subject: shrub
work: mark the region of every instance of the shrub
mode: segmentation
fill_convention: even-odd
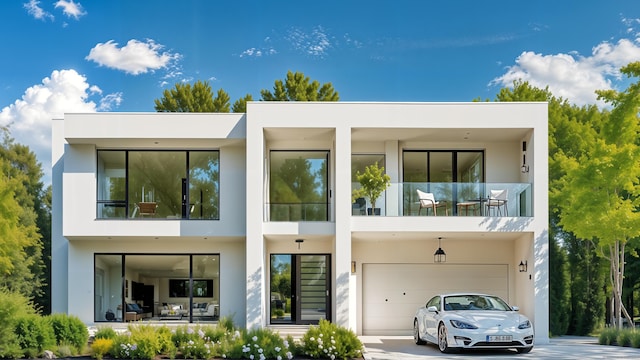
[[[96,332],[94,336],[94,339],[110,339],[112,340],[116,338],[117,334],[113,328],[111,327],[99,327]]]
[[[176,347],[172,340],[172,333],[170,329],[166,326],[161,326],[163,327],[156,328],[156,335],[158,339],[159,353],[168,355],[172,358],[175,358],[176,352]]]
[[[289,340],[283,340],[281,336],[270,329],[263,328],[246,331],[235,331],[226,344],[222,344],[223,357],[238,359],[292,359],[295,354],[292,351]]]
[[[125,334],[121,334],[116,336],[113,340],[113,344],[112,351],[111,355],[116,358],[123,359],[131,359],[136,358],[137,352],[137,345],[131,343],[129,335]]]
[[[302,338],[302,350],[304,354],[313,358],[348,359],[362,356],[363,345],[353,331],[334,324],[326,320],[320,320],[319,325],[310,327]]]
[[[616,342],[618,330],[614,328],[612,328],[608,327],[601,330],[598,340],[599,344],[604,345],[612,345]]]
[[[23,353],[19,344],[18,339],[15,333],[15,328],[18,318],[36,313],[33,303],[26,297],[18,293],[10,291],[4,287],[0,287],[0,319],[3,319],[0,322],[0,358],[14,358],[21,357]]]
[[[59,344],[55,353],[58,357],[63,358],[67,358],[76,354],[77,354],[77,350],[72,346],[67,344]]]
[[[620,346],[630,346],[631,334],[635,331],[633,330],[627,329],[623,329],[618,332],[616,339],[617,344]]]
[[[224,316],[219,319],[218,326],[219,328],[223,328],[230,332],[233,332],[236,328],[231,317],[227,316]]]
[[[630,340],[630,346],[634,348],[640,348],[640,332],[638,331],[634,331],[631,333]]]
[[[74,347],[78,352],[82,351],[87,344],[89,335],[85,324],[76,316],[63,313],[50,314],[50,317],[57,345],[68,344]]]
[[[142,359],[154,359],[156,355],[160,353],[161,345],[154,327],[149,325],[131,325],[129,327],[131,344],[135,345],[135,357]]]
[[[35,357],[41,355],[45,350],[54,348],[56,341],[52,325],[49,317],[44,317],[34,314],[19,317],[15,329],[15,333],[17,337],[18,343],[23,350],[23,354],[28,357]]]
[[[91,344],[92,356],[97,359],[100,360],[104,357],[102,356],[109,354],[113,346],[114,340],[107,338],[98,338]]]

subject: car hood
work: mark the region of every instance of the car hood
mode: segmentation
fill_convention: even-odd
[[[524,316],[514,312],[504,311],[471,311],[467,310],[465,311],[457,311],[450,316],[453,319],[464,321],[472,324],[480,328],[486,328],[503,327],[501,328],[517,327],[522,322],[528,319]]]

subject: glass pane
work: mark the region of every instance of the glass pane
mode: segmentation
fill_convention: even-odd
[[[193,292],[194,296],[193,301],[192,312],[194,321],[213,321],[219,319],[220,311],[219,305],[220,293],[219,285],[220,283],[220,255],[193,255]]]
[[[94,315],[95,321],[122,321],[123,314],[121,305],[123,284],[122,267],[122,255],[95,255],[94,274]]]
[[[135,218],[182,218],[182,182],[186,177],[186,152],[154,151],[129,151],[129,191],[128,198],[130,206],[130,217]]]
[[[300,304],[301,308],[300,315],[301,322],[310,321],[318,321],[326,318],[327,312],[327,295],[328,287],[327,264],[327,257],[323,255],[302,255],[300,258]]]
[[[364,172],[366,167],[377,163],[381,167],[385,167],[385,158],[383,154],[359,154],[355,155],[352,155],[351,164],[351,174],[352,190],[359,189],[361,186],[357,179],[357,174]],[[352,215],[366,215],[367,211],[367,207],[371,209],[371,204],[366,202],[368,200],[363,197],[355,199],[352,205]],[[385,196],[384,192],[376,202],[376,209],[380,209],[385,208]]]
[[[482,152],[457,152],[457,179],[458,185],[457,202],[462,202],[472,200],[476,200],[482,197],[480,184],[483,182],[483,159]]]
[[[428,153],[423,151],[407,151],[403,153],[403,214],[408,215],[417,215],[419,207],[417,202],[419,201],[416,190],[428,191],[427,186],[428,172],[427,174]]]
[[[290,322],[292,319],[291,313],[292,309],[291,305],[292,285],[292,255],[271,255],[270,268],[270,314],[271,322]]]
[[[328,221],[328,151],[320,151],[296,152],[292,151],[272,151],[270,158],[270,221]]]
[[[200,151],[189,153],[189,194],[190,200],[188,217],[191,219],[219,219],[219,153],[216,151]]]
[[[97,162],[97,184],[98,188],[97,193],[98,206],[97,211],[97,218],[126,218],[126,170],[125,166],[126,152],[122,151],[98,151]]]

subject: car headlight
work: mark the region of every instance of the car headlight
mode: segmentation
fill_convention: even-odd
[[[519,324],[518,329],[524,329],[531,328],[531,324],[529,320],[525,320]]]
[[[456,320],[450,320],[451,325],[456,328],[463,329],[477,329],[477,327],[473,325],[462,321]]]

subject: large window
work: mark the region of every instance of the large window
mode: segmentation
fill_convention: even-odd
[[[459,202],[476,200],[483,196],[482,189],[484,181],[484,152],[471,150],[426,150],[422,151],[414,150],[403,151],[403,174],[404,214],[411,214],[416,211],[417,195],[416,189],[434,194],[436,200],[445,202],[450,213],[454,213],[457,209],[453,205]]]
[[[329,151],[270,151],[270,178],[269,205],[271,221],[328,221],[328,161]]]
[[[98,150],[98,199],[97,218],[130,218],[135,219],[146,218],[183,219],[219,219],[219,151],[134,151]]]
[[[188,320],[191,316],[193,321],[215,321],[219,318],[220,280],[220,254],[94,254],[94,321],[167,320],[183,319]],[[135,314],[129,313],[136,310]],[[134,303],[136,308],[132,310]]]

